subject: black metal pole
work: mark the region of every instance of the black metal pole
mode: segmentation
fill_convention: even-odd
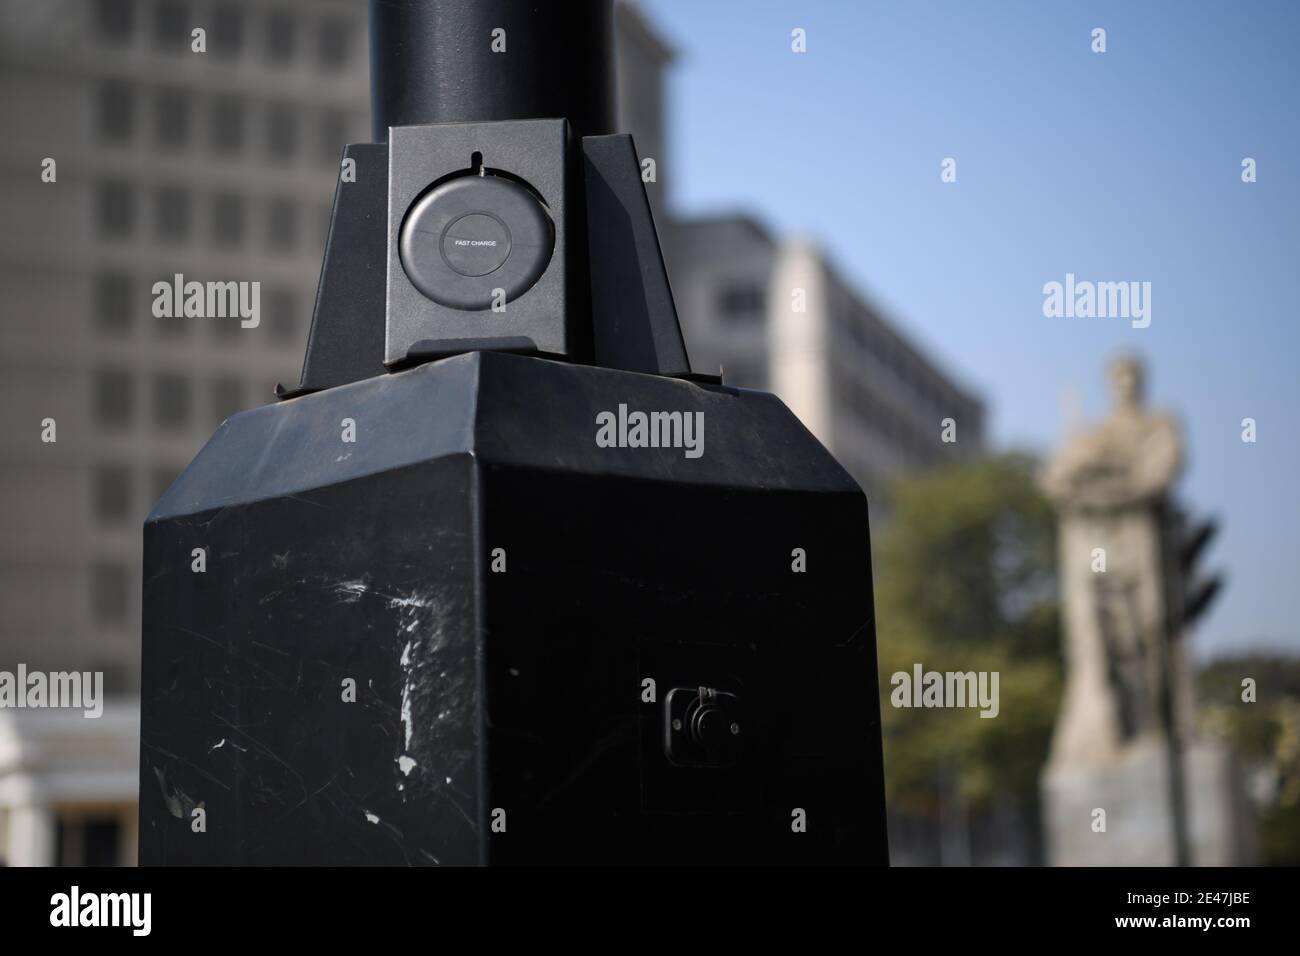
[[[387,141],[389,126],[566,117],[578,137],[613,133],[612,46],[612,0],[370,0],[372,118],[375,141]]]
[[[1166,505],[1160,517],[1165,530],[1165,551],[1162,578],[1165,585],[1165,615],[1163,631],[1159,636],[1158,702],[1160,717],[1167,740],[1167,770],[1169,777],[1168,789],[1171,809],[1171,829],[1175,866],[1184,867],[1191,865],[1188,798],[1185,775],[1184,743],[1182,737],[1182,717],[1174,668],[1174,644],[1181,636],[1183,624],[1182,607],[1185,590],[1174,544],[1181,536],[1180,524]]]

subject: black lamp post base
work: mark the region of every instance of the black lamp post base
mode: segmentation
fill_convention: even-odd
[[[228,419],[158,505],[146,523],[140,845],[141,864],[473,864],[595,862],[887,862],[866,500],[859,488],[780,402],[768,394],[500,353],[479,351],[320,392]],[[639,447],[636,412],[678,413],[704,431],[661,431],[698,441],[694,447]]]

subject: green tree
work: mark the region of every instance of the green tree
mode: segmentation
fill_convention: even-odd
[[[913,816],[932,817],[939,799],[956,797],[975,813],[1000,798],[1009,796],[1027,817],[1023,826],[1030,842],[1038,841],[1038,773],[1045,761],[1058,708],[1062,681],[1056,568],[1054,512],[1036,488],[1032,458],[1011,454],[971,461],[898,482],[892,489],[890,519],[876,547],[876,604],[887,793],[891,808]],[[891,674],[911,673],[917,662],[929,671],[998,671],[1000,710],[995,718],[980,718],[978,710],[896,708],[890,704]]]
[[[1247,781],[1258,781],[1262,792],[1256,834],[1260,863],[1275,865],[1295,865],[1300,863],[1300,657],[1249,653],[1216,659],[1202,668],[1197,676],[1200,730],[1206,735],[1223,737],[1232,744]],[[1255,680],[1254,701],[1243,701],[1243,678]]]

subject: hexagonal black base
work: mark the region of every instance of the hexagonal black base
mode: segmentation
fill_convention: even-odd
[[[887,862],[866,500],[857,486],[775,397],[759,393],[496,353],[472,353],[247,412],[228,420],[160,502],[146,523],[140,863],[389,864],[564,862]],[[704,455],[688,459],[681,448],[601,448],[595,418],[623,403],[633,410],[704,412]],[[670,690],[717,689],[731,741],[710,721],[713,751],[672,735]],[[793,571],[795,548],[806,554],[806,572]],[[345,418],[354,422],[355,442],[342,441]],[[206,571],[194,571],[195,549],[204,549]]]

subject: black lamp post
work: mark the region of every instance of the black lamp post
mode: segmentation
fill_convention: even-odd
[[[371,5],[376,143],[347,146],[302,378],[280,403],[229,418],[155,507],[145,525],[140,859],[142,863],[457,864],[532,862],[887,862],[866,497],[777,398],[690,373],[631,137],[610,134],[610,2],[542,3],[519,0],[385,0]]]

